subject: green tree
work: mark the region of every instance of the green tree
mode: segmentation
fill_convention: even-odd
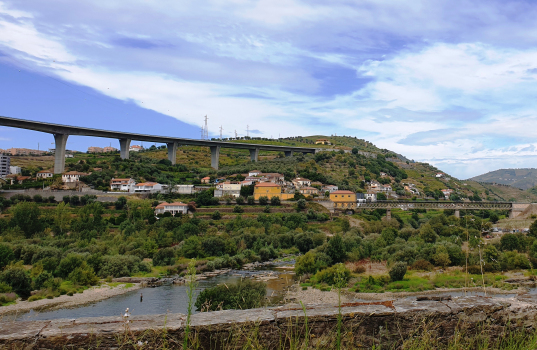
[[[22,298],[26,298],[30,295],[32,288],[32,282],[31,278],[22,265],[13,265],[7,267],[0,275],[0,281],[9,285],[13,290],[17,294]]]
[[[268,203],[268,197],[264,196],[261,196],[259,199],[260,206],[261,205],[266,206]]]
[[[13,251],[13,249],[5,244],[0,244],[0,270],[2,269],[15,259]]]
[[[341,235],[335,235],[329,240],[327,249],[326,250],[326,254],[331,258],[333,263],[338,263],[343,262],[346,257],[346,250]]]
[[[380,192],[378,193],[377,194],[377,200],[387,200],[387,198],[385,194],[381,192]]]
[[[306,204],[307,204],[305,199],[299,199],[297,202],[297,209],[300,210],[304,210],[306,208]]]
[[[217,210],[213,212],[212,217],[213,220],[220,220],[222,216],[220,212]]]
[[[254,205],[255,203],[254,196],[249,196],[248,195],[247,200],[248,205]]]
[[[395,282],[396,281],[402,281],[407,271],[407,264],[404,262],[398,262],[389,270],[390,279]]]
[[[530,226],[528,235],[531,236],[535,238],[537,238],[537,220],[535,220]]]
[[[36,203],[28,202],[21,202],[12,207],[12,215],[11,224],[13,227],[17,226],[23,231],[25,236],[28,238],[41,231],[41,223],[39,218],[40,214],[40,210]]]
[[[272,206],[279,206],[281,203],[281,201],[279,197],[277,196],[273,196],[272,198],[271,196],[270,202]]]
[[[492,212],[489,217],[490,222],[494,223],[495,224],[499,221],[499,217],[497,213],[493,212]]]
[[[62,202],[55,208],[53,217],[55,226],[58,228],[60,236],[61,235],[63,235],[67,230],[69,226],[69,224],[71,220],[71,216],[69,210],[69,206],[64,203],[66,202]]]
[[[420,228],[420,232],[419,234],[420,238],[424,240],[427,243],[432,243],[436,242],[437,236],[437,235],[430,223],[427,223]]]

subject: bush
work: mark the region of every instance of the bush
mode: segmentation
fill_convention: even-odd
[[[398,262],[390,269],[389,274],[391,281],[395,282],[396,281],[402,281],[407,271],[407,264],[403,262]]]
[[[96,285],[99,280],[94,271],[92,267],[88,266],[86,262],[83,262],[81,266],[76,268],[69,274],[68,279],[69,280],[76,284],[84,286],[89,286]]]
[[[214,311],[220,308],[225,310],[230,309],[248,309],[262,306],[266,293],[266,283],[245,279],[237,282],[205,289],[198,295],[195,305],[198,311],[203,310]]]
[[[13,252],[13,249],[5,244],[0,244],[0,270],[2,269],[15,259]]]
[[[248,205],[254,205],[255,203],[254,196],[249,196],[248,195],[247,200]]]
[[[422,259],[420,260],[418,260],[411,265],[410,268],[412,270],[431,271],[432,271],[434,267],[429,261]]]
[[[138,257],[131,255],[116,255],[114,256],[103,256],[102,261],[102,266],[99,275],[103,277],[111,276],[116,277],[123,277],[128,276],[139,271],[139,266],[141,261]]]
[[[268,197],[264,196],[261,196],[259,199],[259,203],[260,205],[264,205],[264,206],[268,204]]]
[[[279,206],[281,203],[281,201],[279,197],[277,196],[272,196],[270,200],[270,204],[273,206]]]
[[[18,265],[14,265],[6,268],[0,275],[0,282],[2,282],[9,285],[16,294],[23,298],[30,296],[31,291],[31,287],[32,281],[30,277],[23,267]]]
[[[238,205],[242,205],[246,202],[245,201],[244,197],[240,196],[235,199],[237,200],[235,200]]]
[[[4,294],[0,294],[0,306],[10,303],[16,300],[17,298],[16,294],[14,293],[8,293]]]
[[[43,288],[46,283],[50,280],[53,280],[54,277],[53,276],[50,272],[44,271],[43,271],[35,278],[34,283],[34,289],[38,290]]]
[[[472,266],[468,266],[468,273],[471,274],[481,274],[481,267],[478,265],[470,265]]]
[[[264,213],[270,213],[271,211],[271,210],[270,206],[267,205],[263,210]]]
[[[169,247],[170,248],[163,248],[159,250],[154,254],[153,261],[153,265],[156,266],[166,266],[173,265],[175,262],[175,251],[173,248]]]
[[[6,283],[4,282],[0,282],[0,293],[8,293],[12,292],[12,287]]]
[[[346,287],[348,282],[350,278],[351,272],[341,263],[340,263],[328,268],[320,271],[315,274],[315,279],[319,282],[323,283],[340,288]]]
[[[217,210],[218,211],[214,211],[212,215],[212,219],[215,220],[220,220],[222,216],[220,212]]]
[[[356,263],[352,265],[351,271],[356,274],[361,274],[366,272],[366,268],[362,265]]]
[[[244,210],[241,206],[237,205],[233,208],[233,212],[236,213],[243,213],[244,211]]]

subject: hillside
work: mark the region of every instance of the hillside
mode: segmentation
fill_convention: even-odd
[[[344,136],[318,136],[299,137],[271,140],[253,138],[227,141],[314,147],[328,150],[314,154],[297,154],[293,157],[287,158],[280,152],[260,151],[258,163],[251,163],[248,150],[229,149],[223,148],[220,155],[220,169],[216,171],[210,167],[210,152],[208,148],[188,146],[179,147],[177,154],[177,165],[171,166],[167,159],[167,150],[165,146],[153,147],[139,153],[131,152],[131,159],[126,161],[119,159],[118,154],[92,154],[80,153],[66,160],[66,169],[94,173],[87,180],[92,187],[105,190],[112,177],[133,177],[137,182],[152,181],[163,183],[197,183],[204,176],[223,177],[235,174],[243,174],[255,169],[265,172],[282,173],[288,181],[298,176],[358,192],[367,192],[367,182],[374,180],[386,185],[390,185],[399,198],[411,199],[415,195],[405,190],[405,186],[412,186],[420,192],[417,198],[443,198],[442,189],[453,189],[453,199],[489,200],[504,201],[509,200],[524,201],[537,201],[537,194],[509,187],[493,186],[472,181],[461,181],[446,174],[440,178],[435,176],[442,171],[426,163],[413,162],[391,150],[381,149],[365,140]],[[25,174],[34,175],[39,170],[52,168],[54,159],[50,156],[34,157],[12,157],[12,164],[22,166]],[[332,145],[315,145],[315,141],[321,138],[328,139]]]
[[[478,182],[495,183],[500,184],[507,185],[525,190],[529,189],[537,185],[537,169],[531,168],[523,168],[519,169],[501,169],[489,172],[488,173],[473,177],[468,180],[472,180]]]

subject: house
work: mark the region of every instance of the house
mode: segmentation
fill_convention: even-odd
[[[136,152],[140,151],[144,149],[142,146],[138,145],[132,145],[129,147],[129,151]]]
[[[65,183],[71,183],[78,182],[80,179],[80,177],[87,176],[88,174],[75,171],[71,171],[62,174],[62,181]]]
[[[438,173],[434,176],[437,178],[441,178],[444,177],[445,174],[443,173]]]
[[[187,214],[188,210],[188,205],[184,203],[180,202],[168,203],[166,202],[158,204],[155,208],[155,214],[162,214],[168,212],[174,215],[178,213],[185,214]]]
[[[154,193],[159,192],[163,190],[163,185],[153,182],[146,182],[144,183],[140,183],[135,185],[134,188],[134,192],[137,193]]]
[[[308,186],[300,188],[299,192],[304,195],[306,196],[309,195],[318,195],[318,189],[313,187],[306,187]]]
[[[277,173],[262,173],[261,176],[261,181],[266,182],[270,182],[278,184],[283,184],[285,180],[284,177],[284,175]]]
[[[454,192],[453,191],[452,189],[442,189],[441,191],[444,195],[445,199],[449,199],[450,195]]]
[[[134,191],[135,182],[134,179],[130,178],[113,178],[110,184],[111,190],[119,191],[132,192]]]
[[[241,186],[250,186],[255,182],[251,180],[245,180],[240,182],[241,184]]]
[[[117,152],[118,150],[119,149],[109,146],[105,147],[104,146],[103,151],[104,153],[113,152]]]
[[[10,166],[9,169],[10,174],[14,174],[18,175],[22,173],[22,168],[18,166]]]
[[[380,176],[383,177],[387,176],[387,174],[383,172],[380,172]]]
[[[53,176],[53,172],[49,170],[42,170],[36,173],[36,179],[43,179],[52,178]]]
[[[251,170],[253,171],[249,171],[248,176],[260,176],[258,175],[262,174],[262,172],[258,170]]]
[[[357,197],[355,192],[347,190],[338,190],[330,193],[330,199],[334,204],[334,208],[339,209],[356,209]]]
[[[378,187],[378,191],[384,192],[388,193],[386,192],[390,192],[392,191],[392,187],[389,185],[381,185]]]
[[[290,198],[294,197],[294,194],[282,193],[282,187],[281,185],[269,182],[261,182],[256,184],[254,188],[254,199],[258,201],[260,197],[266,196],[269,200],[274,196],[278,197],[282,200],[286,200]]]
[[[311,180],[304,178],[300,178],[300,177],[292,180],[293,185],[298,188],[304,186],[311,186]]]
[[[10,156],[0,154],[0,177],[4,177],[10,174]]]
[[[175,188],[175,192],[179,193],[180,194],[194,194],[194,185],[176,185]]]
[[[206,184],[210,183],[210,177],[206,176],[208,177],[205,177],[201,179],[201,183],[205,183]]]
[[[246,181],[259,182],[261,181],[261,178],[260,177],[250,176],[246,176],[245,179]]]
[[[217,188],[214,193],[214,197],[217,197],[232,196],[236,198],[240,196],[240,193],[242,185],[239,183],[232,183],[228,181],[221,184],[218,184],[222,187]]]
[[[378,188],[382,185],[380,183],[374,180],[372,180],[369,187],[370,187],[371,190],[376,191],[380,189]]]
[[[331,144],[330,140],[326,139],[317,139],[315,142],[315,144],[330,145],[331,145]]]
[[[364,196],[367,202],[376,202],[377,198],[376,197],[376,193],[372,192],[368,192],[364,194]]]
[[[326,185],[322,187],[322,191],[325,192],[333,192],[338,190],[338,186],[334,185]]]
[[[92,147],[88,147],[87,153],[101,153],[103,152],[103,148],[99,147],[91,146]]]

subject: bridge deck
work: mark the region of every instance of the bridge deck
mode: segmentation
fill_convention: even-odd
[[[509,202],[461,202],[433,201],[426,202],[414,201],[377,201],[375,202],[357,203],[357,209],[393,209],[397,208],[409,210],[410,209],[445,209],[468,210],[495,209],[498,210],[511,210],[513,207],[513,203]]]

